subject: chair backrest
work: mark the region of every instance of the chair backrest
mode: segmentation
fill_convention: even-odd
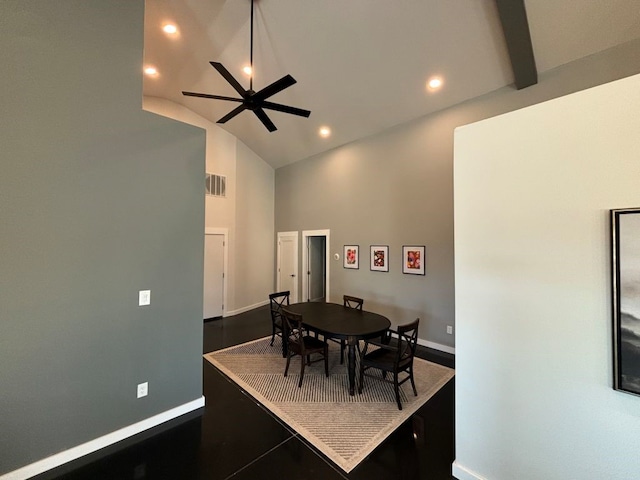
[[[350,308],[354,308],[361,311],[363,310],[363,306],[364,300],[360,298],[352,296],[346,295],[344,295],[343,298],[344,306]]]
[[[404,363],[412,361],[416,351],[417,345],[417,340],[419,321],[419,317],[416,320],[408,324],[397,326],[398,338],[398,347],[396,361],[398,363]]]
[[[289,301],[290,291],[285,291],[269,294],[270,305],[271,315],[273,321],[282,316],[281,314],[281,310],[284,305],[289,306]]]
[[[282,316],[286,324],[288,336],[289,343],[293,342],[297,344],[302,348],[304,348],[304,339],[303,341],[304,331],[302,321],[303,318],[301,314],[298,314],[286,309],[287,308],[281,308]]]

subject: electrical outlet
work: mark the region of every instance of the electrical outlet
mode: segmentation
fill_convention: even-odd
[[[150,305],[150,290],[141,290],[143,291],[139,291],[139,306],[143,306]]]
[[[447,334],[452,334],[453,332],[453,327],[450,325],[448,325],[447,328]]]
[[[137,398],[141,398],[147,396],[148,394],[148,382],[143,382],[145,383],[138,384],[137,387]]]

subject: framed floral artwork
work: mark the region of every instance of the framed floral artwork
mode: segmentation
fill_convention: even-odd
[[[403,246],[402,254],[403,262],[403,274],[425,275],[425,264],[426,260],[425,253],[425,246],[407,245],[409,246]]]
[[[359,245],[344,245],[343,268],[354,269],[359,269]]]
[[[389,272],[389,247],[386,245],[370,245],[370,270],[375,271]]]

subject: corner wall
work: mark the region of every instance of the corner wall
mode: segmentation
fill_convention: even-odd
[[[2,0],[0,8],[0,98],[0,354],[0,476],[15,479],[30,477],[40,471],[20,468],[187,405],[202,404],[202,301],[204,208],[202,176],[205,154],[204,131],[141,111],[143,15],[144,1],[62,0]],[[138,290],[151,289],[151,306],[138,307]],[[136,386],[148,381],[148,397],[136,399]]]
[[[640,398],[612,390],[612,332],[608,209],[640,206],[638,153],[640,149],[640,76],[635,76],[457,129],[455,136],[455,216],[457,353],[456,360],[456,460],[453,475],[462,480],[475,479],[500,480],[628,479],[637,477],[640,440]]]
[[[227,228],[229,232],[227,284],[227,304],[224,309],[224,317],[245,311],[268,302],[268,294],[273,292],[274,286],[274,182],[274,169],[230,133],[183,106],[161,98],[145,96],[143,106],[145,110],[206,129],[206,171],[227,176],[227,193],[225,198],[205,196],[205,227]]]

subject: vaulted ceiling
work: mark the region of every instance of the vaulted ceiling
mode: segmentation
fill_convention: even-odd
[[[356,140],[509,85],[522,88],[536,81],[537,74],[640,37],[640,6],[636,0],[255,0],[254,25],[254,90],[258,90],[289,73],[298,83],[273,96],[270,101],[312,110],[309,119],[267,110],[278,131],[269,133],[252,112],[246,111],[221,125],[276,168]],[[147,0],[145,15],[145,64],[157,67],[158,75],[144,77],[144,94],[171,100],[214,122],[235,108],[238,103],[182,96],[183,90],[237,97],[237,93],[208,62],[219,61],[248,89],[249,78],[241,69],[250,62],[250,0]],[[437,76],[444,81],[438,92],[427,88],[427,80]],[[166,23],[174,23],[179,31],[171,36],[160,29]],[[319,127],[328,125],[333,133],[327,139],[318,136]]]

